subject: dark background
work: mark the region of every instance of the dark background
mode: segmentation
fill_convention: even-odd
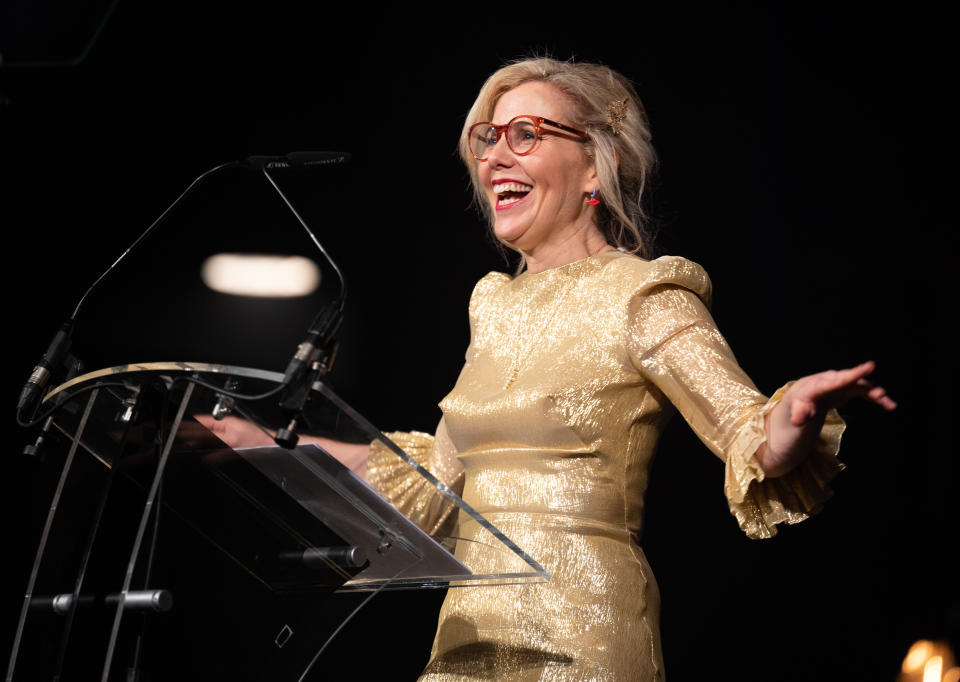
[[[783,5],[775,9],[728,5],[661,7],[598,5],[570,14],[541,5],[485,6],[446,14],[406,5],[395,9],[270,3],[247,8],[228,3],[119,3],[87,55],[78,61],[110,3],[6,2],[0,10],[0,223],[7,241],[5,459],[2,466],[6,579],[0,632],[8,650],[44,504],[35,494],[41,467],[17,454],[27,438],[13,423],[14,401],[33,364],[85,289],[196,175],[225,160],[297,150],[334,149],[353,153],[350,167],[278,176],[280,182],[347,275],[350,291],[341,354],[332,377],[338,391],[383,429],[431,429],[440,415],[436,404],[453,386],[468,340],[466,305],[474,282],[491,269],[510,270],[469,204],[468,178],[454,151],[464,116],[485,77],[506,60],[536,52],[606,63],[633,79],[647,107],[662,164],[653,199],[661,252],[685,256],[706,266],[714,281],[716,318],[746,370],[767,394],[796,376],[875,358],[880,381],[901,404],[893,415],[858,403],[842,410],[849,424],[841,455],[849,469],[835,481],[836,496],[819,516],[764,543],[742,537],[722,496],[722,467],[678,419],[669,427],[655,465],[644,544],[661,587],[666,668],[672,682],[720,677],[748,680],[893,680],[908,646],[919,638],[951,638],[958,652],[960,592],[948,554],[957,544],[956,466],[951,385],[956,366],[945,289],[953,279],[953,216],[944,195],[953,188],[955,56],[945,16],[933,9],[855,11]],[[93,296],[75,332],[75,351],[91,369],[137,360],[212,360],[280,371],[333,282],[312,298],[278,303],[231,298],[205,291],[197,273],[203,257],[220,250],[312,253],[305,237],[261,176],[230,170],[205,183]],[[441,593],[381,594],[340,636],[333,659],[361,661],[373,678],[414,679],[427,659]]]

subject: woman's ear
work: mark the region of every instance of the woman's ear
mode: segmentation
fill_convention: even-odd
[[[590,165],[585,175],[584,191],[589,194],[595,190],[599,185],[599,176],[596,169],[596,164],[594,160]]]

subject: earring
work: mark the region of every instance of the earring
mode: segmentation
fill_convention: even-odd
[[[601,202],[596,198],[598,190],[596,186],[595,186],[591,195],[588,200],[588,204],[592,206],[596,206]]]

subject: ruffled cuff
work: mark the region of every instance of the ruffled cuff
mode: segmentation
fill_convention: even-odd
[[[828,484],[845,466],[836,458],[845,424],[835,409],[828,412],[814,452],[793,470],[781,477],[768,478],[753,455],[766,440],[765,417],[780,401],[793,381],[778,390],[762,408],[755,412],[741,429],[727,452],[724,488],[731,512],[736,517],[741,529],[751,538],[769,538],[776,534],[776,524],[783,523],[796,524],[819,512],[824,502],[832,496],[832,490]]]
[[[457,508],[395,453],[390,450],[378,439],[371,443],[366,476],[367,482],[392,504],[427,533],[433,535],[446,535],[446,522],[456,519],[452,512]],[[434,436],[420,432],[393,432],[384,434],[421,465],[439,479],[448,483],[449,472],[438,471],[433,460]]]

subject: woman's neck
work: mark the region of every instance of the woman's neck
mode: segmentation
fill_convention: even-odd
[[[614,249],[596,227],[571,234],[568,238],[544,243],[529,252],[522,252],[526,263],[526,270],[531,273],[541,272],[599,254]]]

